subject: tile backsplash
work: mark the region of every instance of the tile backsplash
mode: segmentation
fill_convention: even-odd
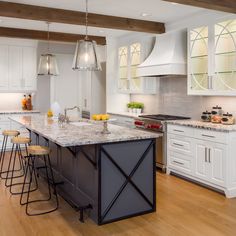
[[[24,94],[22,93],[0,93],[0,110],[21,110],[21,101],[23,97]]]
[[[228,112],[233,113],[236,117],[236,97],[220,97],[198,96],[187,96],[187,78],[170,78],[164,77],[160,79],[160,88],[159,92],[155,95],[131,95],[131,101],[139,101],[144,103],[145,107],[144,112],[147,113],[160,113],[174,115],[178,115],[189,116],[195,119],[199,119],[202,112],[206,110],[211,110],[212,106],[218,105],[222,106],[224,112]]]

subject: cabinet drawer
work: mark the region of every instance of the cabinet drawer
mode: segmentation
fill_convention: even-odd
[[[168,167],[175,169],[179,171],[190,173],[192,172],[192,157],[190,156],[181,154],[176,152],[170,151],[169,150],[168,157]]]
[[[195,131],[195,137],[198,139],[209,141],[217,142],[222,143],[227,143],[227,137],[228,137],[227,133],[214,131],[211,130],[197,129]]]
[[[188,136],[193,137],[194,135],[194,130],[193,128],[177,125],[172,125],[168,124],[167,127],[167,132],[170,133],[180,135]]]
[[[179,135],[168,134],[167,139],[168,137],[168,149],[181,153],[187,155],[192,155],[193,146],[193,142],[192,138],[186,137]]]

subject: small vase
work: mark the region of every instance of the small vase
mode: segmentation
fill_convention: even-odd
[[[142,110],[141,108],[137,108],[139,109],[135,109],[137,110],[137,114],[141,114]]]
[[[132,112],[135,113],[137,113],[137,109],[136,108],[132,108]]]

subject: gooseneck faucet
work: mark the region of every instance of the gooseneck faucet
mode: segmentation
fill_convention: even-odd
[[[77,106],[75,106],[71,108],[65,108],[64,111],[65,120],[68,124],[69,120],[69,117],[67,115],[67,111],[77,109],[78,112],[80,112],[80,108]]]

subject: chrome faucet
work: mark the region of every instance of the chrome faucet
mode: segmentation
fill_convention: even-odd
[[[68,124],[69,122],[69,117],[67,116],[67,112],[68,110],[72,110],[77,109],[78,112],[80,112],[80,108],[77,106],[75,106],[71,108],[65,108],[64,111],[65,120]]]

